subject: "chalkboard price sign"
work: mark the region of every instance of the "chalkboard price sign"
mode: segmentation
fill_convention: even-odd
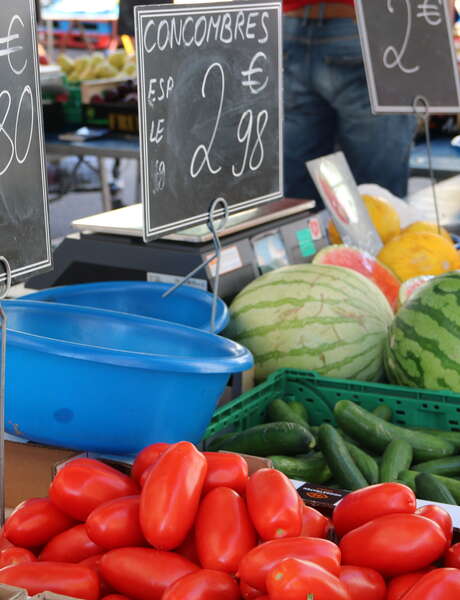
[[[413,113],[415,97],[420,96],[425,98],[429,113],[456,113],[460,111],[460,100],[457,62],[453,45],[452,20],[448,4],[450,0],[356,0],[358,22],[372,107],[375,113]]]
[[[44,154],[41,100],[37,51],[35,13],[35,0],[2,0],[0,6],[0,217],[0,255],[6,256],[11,268],[13,281],[18,281],[51,267],[51,251],[48,214],[46,172]],[[0,273],[0,281],[5,281],[5,273]]]
[[[281,2],[252,1],[208,4],[151,6],[135,7],[135,18],[139,81],[139,99],[142,175],[141,179],[144,208],[144,239],[148,241],[167,233],[206,222],[210,206],[216,198],[224,197],[232,213],[283,197],[282,181]]]

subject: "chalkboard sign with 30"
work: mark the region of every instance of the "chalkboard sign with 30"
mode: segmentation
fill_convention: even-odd
[[[145,213],[144,238],[149,240],[169,232],[205,222],[210,205],[218,196],[226,199],[231,213],[282,197],[282,134],[280,2],[255,2],[225,4],[150,6],[136,8],[136,30],[139,73],[142,185]]]
[[[43,143],[43,133],[35,26],[35,0],[2,0],[0,7],[0,113],[0,252],[10,264],[14,281],[26,278],[30,274],[49,269],[51,265],[51,252],[49,232],[46,177]],[[4,281],[6,274],[0,273],[0,281]]]

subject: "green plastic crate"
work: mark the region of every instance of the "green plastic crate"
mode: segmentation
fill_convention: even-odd
[[[66,87],[69,94],[69,99],[64,105],[64,116],[67,125],[81,125],[83,119],[81,97],[81,88],[80,83],[72,83],[66,82]]]
[[[282,369],[269,376],[266,381],[220,408],[215,412],[203,439],[209,438],[221,432],[239,431],[264,422],[266,409],[270,402],[276,398],[302,401],[307,407],[311,425],[318,425],[324,422],[335,424],[333,408],[340,399],[349,399],[370,411],[382,403],[389,405],[393,412],[392,422],[400,425],[460,431],[460,395],[449,392],[428,391],[384,384],[363,382],[322,377],[314,372],[286,369]]]

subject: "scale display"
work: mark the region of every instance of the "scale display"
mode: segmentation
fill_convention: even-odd
[[[51,251],[48,214],[46,168],[44,156],[43,131],[35,16],[35,0],[2,0],[0,7],[0,219],[0,253],[9,261],[13,283],[51,267]],[[5,281],[5,273],[0,273],[0,281]]]
[[[281,235],[279,231],[272,231],[257,237],[251,239],[256,260],[261,274],[268,272],[289,264],[289,258],[287,254],[286,248]]]
[[[231,213],[282,198],[282,85],[281,2],[243,2],[135,7],[135,18],[139,81],[139,103],[142,175],[141,182],[145,218],[144,241],[206,222],[211,204],[219,197],[227,202]]]

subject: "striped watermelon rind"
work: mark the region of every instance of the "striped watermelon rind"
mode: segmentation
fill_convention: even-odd
[[[421,288],[402,306],[390,327],[384,354],[385,369],[390,382],[400,385],[435,390],[449,390],[460,394],[460,273],[452,272],[432,279]]]
[[[278,368],[296,368],[316,371],[325,376],[350,379],[375,380],[381,376],[383,369],[383,348],[393,313],[387,299],[373,283],[355,271],[327,265],[302,264],[284,267],[268,273],[253,281],[237,295],[230,307],[231,322],[226,334],[249,348],[254,355],[256,367],[256,379],[261,380]]]

